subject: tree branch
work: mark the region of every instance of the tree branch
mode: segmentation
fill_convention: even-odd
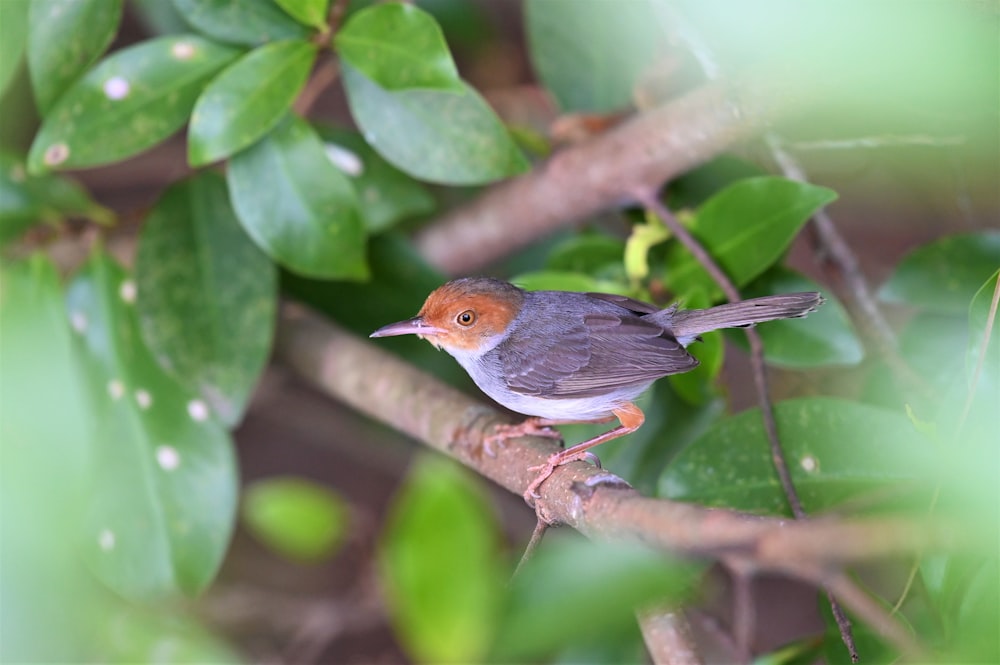
[[[415,244],[426,260],[448,274],[460,274],[475,270],[569,224],[600,211],[630,202],[635,190],[659,188],[666,181],[706,161],[740,141],[754,135],[783,116],[801,110],[809,101],[801,89],[791,90],[773,71],[764,76],[751,76],[738,83],[719,81],[703,86],[663,106],[639,114],[592,140],[564,149],[528,174],[500,183],[466,205],[451,210],[416,233]]]

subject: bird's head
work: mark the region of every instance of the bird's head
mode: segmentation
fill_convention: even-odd
[[[524,291],[506,282],[489,278],[466,278],[448,282],[430,294],[416,317],[385,326],[372,333],[370,338],[413,334],[453,354],[481,353],[490,349],[500,341],[520,311],[525,297]]]

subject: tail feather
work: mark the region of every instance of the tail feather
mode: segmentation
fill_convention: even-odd
[[[682,310],[665,310],[661,313],[667,316],[666,323],[677,338],[683,341],[687,338],[693,339],[701,334],[720,329],[751,326],[755,324],[774,320],[803,317],[816,310],[825,300],[819,292],[802,292],[768,296],[720,305],[706,309]]]

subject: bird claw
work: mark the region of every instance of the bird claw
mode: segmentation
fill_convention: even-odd
[[[495,426],[493,433],[483,438],[483,449],[489,457],[496,457],[494,446],[503,448],[508,439],[526,436],[535,436],[557,440],[562,440],[562,434],[548,426],[538,424],[537,419],[529,418],[519,424],[499,424]]]
[[[530,483],[523,496],[527,504],[534,507],[537,500],[541,498],[538,489],[554,472],[558,467],[571,462],[587,460],[592,462],[599,469],[603,468],[599,458],[590,451],[584,451],[565,457],[560,453],[550,456],[546,463],[529,467],[528,472],[540,471],[539,475]]]

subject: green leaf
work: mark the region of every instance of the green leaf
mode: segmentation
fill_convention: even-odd
[[[699,365],[691,371],[668,376],[668,380],[678,396],[690,404],[697,406],[709,403],[717,397],[719,392],[715,385],[715,380],[721,370],[724,359],[724,349],[722,331],[714,331],[700,335],[700,340],[692,344],[687,350],[699,360]],[[684,308],[696,309],[707,308],[711,303],[704,293],[698,291],[689,294],[688,298],[681,304]]]
[[[829,189],[776,177],[761,177],[743,180],[731,185],[708,200],[698,211],[691,231],[738,288],[744,286],[778,260],[813,213],[836,198],[836,194]],[[676,242],[667,253],[665,278],[674,292],[682,295],[701,287],[714,302],[721,294],[720,290],[694,257]]]
[[[546,543],[513,579],[509,598],[493,647],[492,662],[544,662],[557,648],[573,644],[603,643],[635,623],[635,610],[645,605],[676,602],[688,595],[705,566],[668,557],[633,542],[595,542],[566,538]]]
[[[361,210],[369,233],[377,233],[385,230],[404,219],[432,212],[436,206],[435,200],[425,188],[410,177],[389,164],[368,145],[358,133],[342,129],[321,126],[314,128],[325,143],[327,154],[335,165],[351,178],[361,204]]]
[[[598,277],[610,272],[620,273],[626,246],[621,239],[600,233],[585,233],[571,236],[553,248],[546,259],[545,269],[551,271],[589,273]]]
[[[36,174],[51,169],[79,168],[109,163],[140,153],[165,139],[185,123],[204,84],[238,55],[238,51],[189,35],[158,38],[116,52],[103,60],[61,96],[47,115],[32,145],[28,160],[29,170]]]
[[[653,247],[671,238],[671,232],[662,221],[652,215],[648,215],[644,223],[633,226],[626,243],[623,259],[626,273],[629,279],[634,282],[645,280],[648,276],[650,271],[649,262],[649,253]]]
[[[268,42],[286,39],[305,39],[309,31],[276,6],[273,0],[173,0],[175,6],[186,21],[198,31],[219,41],[248,46],[257,46]]]
[[[932,470],[932,448],[903,414],[840,399],[818,397],[784,401],[775,405],[775,417],[792,477],[808,513],[819,512],[864,492],[894,486],[903,487],[916,481],[929,481]],[[773,464],[759,409],[754,408],[719,422],[675,458],[660,478],[660,494],[668,498],[761,513],[789,514]]]
[[[416,178],[443,184],[464,185],[483,184],[525,171],[528,164],[497,117],[478,93],[466,84],[463,93],[437,90],[417,90],[387,91],[348,64],[343,63],[344,82],[353,118],[360,127],[367,142],[393,165]]]
[[[459,76],[440,27],[431,15],[411,4],[390,2],[369,7],[356,12],[334,36],[334,45],[342,60],[385,91],[399,91],[411,89],[434,89],[464,93],[465,87]]]
[[[978,365],[982,362],[982,368],[980,376],[980,385],[976,387],[988,393],[1000,394],[1000,322],[995,311],[991,323],[990,314],[1000,274],[1000,268],[982,286],[973,298],[969,308],[969,329],[970,335],[966,362],[967,374],[971,382]],[[987,328],[991,329],[987,339]],[[986,346],[984,356],[984,342]]]
[[[245,233],[232,210],[224,179],[218,174],[207,172],[171,187],[152,210],[141,231],[136,260],[137,308],[144,340],[161,366],[189,389],[200,394],[223,423],[230,427],[239,424],[253,389],[269,357],[276,317],[277,277],[273,264]]]
[[[318,137],[302,119],[290,116],[259,142],[230,160],[227,176],[231,199],[241,223],[257,244],[275,260],[290,270],[306,276],[333,279],[365,279],[368,275],[365,253],[365,237],[355,193],[347,177],[330,162]]]
[[[36,104],[43,117],[50,110],[58,97],[107,49],[117,30],[122,14],[123,0],[33,0],[29,11],[27,56]]]
[[[278,5],[290,16],[300,23],[321,30],[327,29],[326,20],[330,0],[275,0]]]
[[[599,282],[585,273],[562,271],[550,271],[546,270],[520,274],[511,278],[511,282],[522,288],[530,291],[547,290],[586,292],[600,291]]]
[[[237,481],[232,442],[211,415],[208,405],[165,374],[142,343],[134,308],[135,284],[105,253],[98,251],[72,282],[66,299],[69,317],[79,335],[80,351],[90,390],[89,406],[97,422],[90,453],[94,476],[82,528],[85,557],[103,583],[129,599],[142,599],[182,591],[189,594],[200,591],[210,582],[221,563],[235,521]]]
[[[27,25],[30,0],[4,0],[0,5],[0,97],[6,92],[8,86],[14,79],[21,64],[25,48],[27,33]]]
[[[616,3],[597,0],[529,0],[525,5],[525,21],[530,56],[536,72],[546,87],[554,96],[563,110],[601,112],[617,110],[631,105],[633,88],[640,74],[654,65],[659,43],[663,43],[665,38],[659,17],[650,2],[634,2]]]
[[[169,614],[165,612],[114,599],[101,605],[104,634],[99,635],[101,659],[93,659],[114,662],[151,663],[168,661],[172,663],[210,663],[214,665],[237,665],[244,662],[236,651],[219,637],[210,633],[205,627],[196,623],[190,611],[187,616],[178,611]]]
[[[806,317],[774,321],[759,325],[757,329],[764,343],[765,359],[769,364],[790,368],[805,368],[832,365],[856,365],[864,358],[864,350],[854,331],[847,313],[832,295],[825,293],[826,301],[819,309]],[[825,291],[820,285],[800,274],[781,266],[774,266],[741,291],[745,299],[775,294],[808,291]],[[740,330],[726,330],[726,337],[744,349],[749,348],[745,333]]]
[[[193,166],[202,166],[230,156],[257,141],[280,122],[305,83],[316,55],[316,46],[304,41],[289,40],[267,44],[252,51],[230,66],[208,85],[199,98],[192,113],[188,136],[188,161]]]
[[[114,213],[94,202],[83,189],[74,182],[64,177],[52,175],[32,176],[27,173],[24,160],[18,156],[0,149],[0,247],[17,238],[24,231],[37,223],[58,223],[71,216],[86,217],[103,225],[114,221]]]
[[[944,313],[964,315],[969,302],[983,284],[1000,265],[1000,231],[984,231],[977,233],[951,235],[938,239],[911,252],[898,264],[892,276],[879,290],[879,297],[887,302],[900,303]]]
[[[347,505],[337,494],[318,484],[297,477],[281,477],[257,481],[247,488],[242,504],[242,517],[250,532],[258,539],[273,550],[292,560],[310,563],[327,559],[335,552],[347,533],[349,513]]]
[[[494,516],[481,491],[458,465],[441,457],[422,456],[411,470],[406,484],[395,499],[379,553],[379,566],[393,623],[401,643],[416,662],[481,662],[493,634],[502,591],[502,571],[498,554],[498,527]]]

